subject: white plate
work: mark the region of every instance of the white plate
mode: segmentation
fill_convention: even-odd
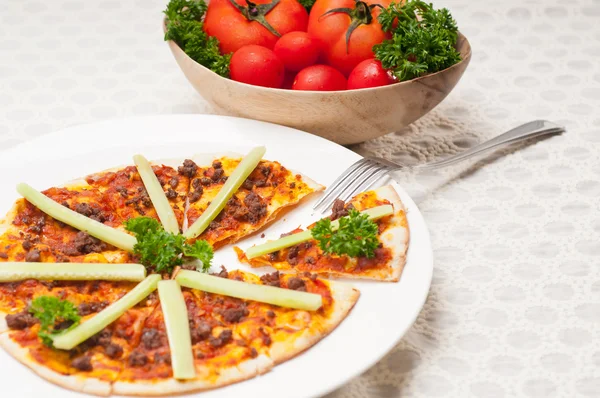
[[[231,151],[245,153],[255,145],[267,145],[265,158],[281,161],[286,167],[302,172],[324,185],[331,183],[345,168],[358,159],[358,155],[343,147],[313,135],[281,126],[243,119],[204,115],[183,115],[135,118],[74,127],[41,137],[0,153],[0,168],[3,172],[0,181],[0,212],[6,212],[17,197],[14,186],[19,182],[26,182],[39,189],[44,189],[96,171],[122,164],[131,164],[134,153],[142,153],[150,159],[188,157],[195,153]],[[368,369],[393,348],[415,320],[427,296],[432,276],[432,253],[427,228],[417,207],[403,189],[396,187],[406,207],[411,236],[406,267],[399,283],[367,282],[351,282],[362,292],[359,301],[345,321],[329,336],[303,354],[275,368],[265,375],[231,386],[199,394],[206,398],[229,397],[291,398],[320,396],[333,390]],[[3,397],[34,397],[47,396],[75,397],[82,395],[62,389],[44,381],[0,350],[0,383]],[[288,214],[265,231],[268,239],[301,225],[306,225],[318,216],[311,213],[313,199]],[[247,268],[238,262],[230,246],[219,250],[214,259],[215,268],[223,264],[230,268]],[[257,235],[238,244],[244,249],[261,240]]]

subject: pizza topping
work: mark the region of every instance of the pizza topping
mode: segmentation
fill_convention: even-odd
[[[91,205],[87,203],[79,203],[74,207],[76,212],[92,219],[101,223],[103,223],[108,219],[103,213],[101,209],[96,205]]]
[[[217,273],[212,273],[211,275],[227,279],[229,276],[229,274],[225,266],[221,265],[221,270]]]
[[[184,257],[200,260],[195,269],[206,272],[210,267],[213,256],[212,248],[205,240],[199,240],[191,244],[186,243],[183,235],[165,231],[157,220],[147,217],[139,217],[128,220],[125,224],[125,228],[136,235],[137,241],[134,247],[134,252],[140,259],[141,263],[153,269],[157,272],[170,272],[175,266],[184,264]]]
[[[119,345],[114,343],[110,343],[112,344],[107,345],[105,351],[106,354],[109,358],[116,359],[121,357],[123,353],[123,348]]]
[[[118,186],[114,189],[124,198],[128,198],[129,193],[128,192],[127,188],[126,188],[122,186]]]
[[[81,356],[77,358],[76,358],[71,362],[71,366],[78,370],[88,372],[93,370],[93,367],[91,362],[91,358],[88,356]]]
[[[4,259],[8,259],[8,257],[9,257],[7,253],[1,252],[0,253],[0,258]]]
[[[176,275],[176,280],[183,286],[204,291],[210,293],[219,294],[238,298],[246,300],[252,300],[280,306],[311,311],[319,309],[322,305],[322,298],[320,294],[308,293],[304,292],[278,288],[271,286],[253,284],[235,280],[219,278],[209,275],[191,271],[182,270]]]
[[[215,168],[210,178],[215,182],[221,179],[224,175],[224,170],[221,168]]]
[[[54,346],[59,349],[70,350],[79,344],[100,331],[120,317],[121,315],[148,296],[151,292],[155,290],[158,282],[162,277],[159,275],[151,275],[146,278],[120,299],[110,305],[102,311],[73,329],[61,335],[54,338]]]
[[[140,264],[109,264],[87,263],[45,263],[41,264],[36,262],[6,262],[0,264],[0,282],[24,280],[34,278],[43,281],[49,280],[53,282],[42,282],[50,289],[60,284],[59,281],[72,280],[113,280],[140,281],[145,278],[145,268]]]
[[[188,198],[190,203],[194,203],[198,201],[201,197],[203,193],[203,191],[202,187],[199,187],[200,189],[189,193]]]
[[[26,240],[22,242],[22,246],[25,251],[29,251],[34,245],[29,239],[26,239]]]
[[[218,337],[211,336],[209,340],[210,345],[214,347],[215,348],[219,348],[229,343],[232,339],[232,331],[229,329],[225,329],[224,328],[218,336]]]
[[[33,316],[27,311],[24,311],[16,314],[10,314],[6,316],[5,320],[9,328],[15,330],[22,330],[32,326],[40,321]]]
[[[157,348],[161,346],[161,333],[157,329],[151,328],[144,331],[141,336],[141,341],[146,349],[153,349]]]
[[[241,304],[239,307],[235,307],[226,309],[222,312],[223,318],[226,322],[233,323],[238,323],[241,319],[249,314],[249,312],[245,305]]]
[[[260,279],[263,284],[276,287],[280,287],[280,276],[279,271],[275,271],[275,272],[262,275]]]
[[[130,366],[135,367],[140,367],[146,365],[148,362],[148,356],[145,354],[139,351],[132,351],[128,359],[128,362]]]
[[[99,253],[106,249],[106,244],[98,239],[91,236],[87,233],[83,231],[79,231],[72,240],[67,247],[65,254],[73,256],[83,255],[95,252]]]
[[[306,285],[305,281],[299,278],[290,278],[287,282],[287,288],[290,289],[300,291],[306,291]]]
[[[52,342],[53,338],[69,328],[76,326],[79,322],[80,318],[74,305],[69,301],[49,296],[40,296],[33,300],[29,310],[40,322],[40,328],[38,335],[46,346],[52,346]]]
[[[41,260],[41,254],[39,250],[37,249],[33,249],[27,253],[25,257],[25,261],[30,262],[40,262]]]
[[[184,176],[190,178],[194,177],[198,168],[198,167],[195,162],[189,159],[185,159],[187,160],[184,160],[183,165],[178,167],[178,172],[179,174]]]
[[[31,203],[50,216],[71,226],[77,229],[85,231],[91,235],[103,241],[126,251],[132,251],[136,241],[134,237],[124,232],[117,230],[71,210],[63,206],[41,193],[26,184],[20,183],[17,187],[17,191],[27,199]]]
[[[256,147],[244,157],[224,184],[210,204],[199,217],[188,229],[184,234],[185,238],[194,238],[204,232],[209,225],[219,214],[223,209],[228,201],[235,193],[246,179],[256,167],[267,149],[264,147]]]
[[[171,188],[169,188],[165,194],[168,199],[173,199],[177,198],[178,195],[176,191]]]
[[[323,219],[317,222],[311,231],[313,237],[319,244],[319,246],[323,252],[328,254],[347,255],[351,257],[364,257],[371,258],[375,255],[374,251],[379,246],[378,233],[378,227],[376,223],[370,220],[368,216],[355,210],[350,210],[349,215],[339,219],[339,227],[334,230],[330,219]]]
[[[248,215],[248,221],[253,224],[257,222],[264,217],[267,213],[267,206],[262,200],[260,196],[254,192],[250,192],[244,199],[244,203],[247,207],[249,212]]]
[[[268,332],[265,331],[263,327],[259,327],[259,331],[261,334],[261,338],[264,345],[269,346],[272,344],[272,340],[268,333]]]
[[[208,339],[211,335],[212,328],[209,323],[201,320],[197,322],[197,326],[195,328],[191,329],[191,333],[192,343],[196,344],[197,342],[202,341]]]
[[[168,201],[168,199],[163,190],[162,185],[159,181],[151,165],[146,158],[141,155],[135,155],[133,159],[148,195],[165,230],[172,233],[179,233],[179,224],[173,209]],[[148,206],[145,201],[144,205]]]
[[[268,310],[266,313],[267,317],[272,318],[276,317],[275,316],[275,314],[272,310]]]
[[[315,231],[316,225],[315,228],[295,233],[291,235],[283,237],[277,240],[269,242],[256,246],[250,247],[245,253],[246,257],[250,260],[254,258],[305,242],[311,240]],[[390,205],[382,205],[362,211],[358,214],[366,216],[368,220],[375,220],[393,214],[393,207]],[[322,236],[324,241],[328,241],[330,235],[339,228],[340,222],[344,218],[333,221],[327,218],[318,221],[326,226],[321,228]],[[351,242],[347,245],[352,248],[356,246],[361,247],[361,243]],[[344,237],[352,238],[354,236],[345,232]],[[354,222],[350,224],[354,227]]]
[[[336,199],[333,204],[332,209],[332,213],[329,217],[332,221],[349,215],[349,211],[353,209],[354,209],[354,207],[351,203],[346,206],[346,205],[344,201],[340,199]]]

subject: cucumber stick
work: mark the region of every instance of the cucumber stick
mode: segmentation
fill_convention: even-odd
[[[130,281],[141,282],[146,276],[146,268],[140,264],[121,264],[99,263],[56,263],[6,262],[0,264],[0,282],[10,282],[28,279],[49,280],[100,280],[123,281]]]
[[[122,231],[112,228],[78,213],[56,202],[30,186],[24,183],[17,184],[17,190],[23,197],[42,211],[55,219],[87,233],[103,241],[126,251],[133,252],[133,246],[137,243],[136,238]]]
[[[158,283],[158,291],[169,343],[171,354],[171,359],[173,374],[176,379],[191,379],[195,378],[195,368],[192,347],[187,309],[184,298],[179,285],[175,280],[163,280]]]
[[[301,232],[283,237],[277,240],[251,247],[245,252],[246,258],[251,259],[270,253],[289,247],[293,246],[312,239],[312,234],[310,230],[306,230]],[[393,206],[389,205],[383,205],[361,211],[361,214],[367,214],[370,220],[374,220],[393,214]],[[339,220],[331,221],[332,230],[336,230],[339,226]]]
[[[264,146],[253,148],[244,158],[243,158],[236,168],[228,178],[226,182],[207,208],[202,214],[183,234],[185,238],[190,239],[199,236],[218,215],[225,206],[227,202],[235,193],[256,167],[262,158],[266,150]]]
[[[119,300],[110,305],[93,317],[82,323],[73,329],[63,334],[56,336],[53,340],[53,344],[55,348],[65,350],[71,350],[76,346],[99,332],[107,326],[116,320],[129,309],[134,306],[145,298],[156,289],[158,283],[161,279],[161,275],[154,274],[147,277],[134,288]]]
[[[270,286],[253,284],[240,281],[227,279],[193,271],[181,270],[176,277],[176,281],[182,286],[211,293],[229,296],[247,300],[252,300],[284,307],[312,311],[319,309],[322,305],[322,297],[318,294],[302,292],[298,291]]]
[[[141,155],[135,155],[133,159],[139,173],[153,205],[164,228],[168,232],[176,234],[180,232],[178,222],[174,212],[166,196],[160,183],[147,159]]]

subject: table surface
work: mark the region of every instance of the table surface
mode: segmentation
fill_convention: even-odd
[[[431,113],[402,131],[351,148],[362,154],[376,154],[408,162],[421,162],[458,151],[521,123],[542,117],[566,125],[569,133],[486,158],[480,162],[429,175],[398,177],[416,198],[430,228],[435,257],[434,279],[428,300],[418,320],[400,344],[376,366],[327,398],[354,397],[555,397],[600,397],[600,113],[600,0],[557,1],[529,0],[484,1],[440,0],[434,4],[448,7],[473,46],[473,59],[461,82],[443,103]],[[134,115],[212,112],[186,81],[162,39],[160,20],[166,0],[32,1],[4,1],[0,18],[0,148],[7,148],[40,135],[72,125]]]

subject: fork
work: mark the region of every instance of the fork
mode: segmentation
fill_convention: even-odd
[[[412,166],[404,165],[378,157],[366,157],[359,160],[346,169],[331,185],[325,192],[322,198],[313,206],[314,211],[320,209],[322,213],[329,209],[336,199],[347,201],[356,193],[365,191],[383,177],[396,170],[419,171],[427,171],[454,164],[496,148],[528,139],[545,135],[560,134],[566,131],[564,127],[545,120],[536,120],[521,125],[493,138],[464,151],[440,160]]]

